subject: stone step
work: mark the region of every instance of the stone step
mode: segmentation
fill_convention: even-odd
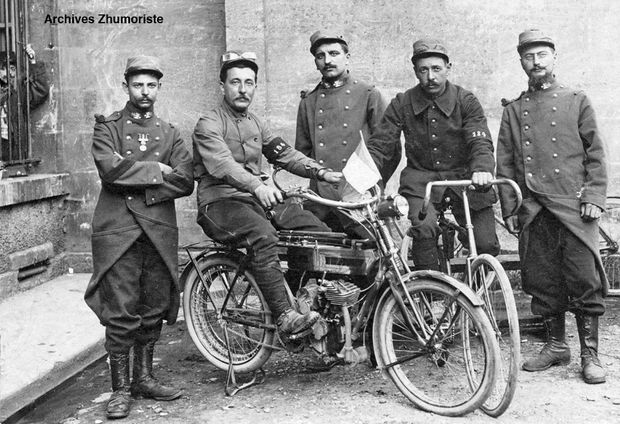
[[[88,308],[82,298],[91,274],[66,274],[24,292],[19,293],[0,302],[0,423],[105,355],[103,344],[104,336],[104,329],[92,311]]]

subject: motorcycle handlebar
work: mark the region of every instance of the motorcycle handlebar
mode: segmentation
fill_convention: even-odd
[[[456,187],[473,186],[472,180],[446,180],[444,181],[435,181],[427,183],[423,205],[418,215],[419,220],[425,220],[430,202],[432,188],[440,186],[445,187]],[[496,185],[505,184],[510,185],[515,193],[517,200],[515,207],[511,213],[512,216],[520,208],[522,201],[522,194],[520,189],[516,182],[510,179],[504,178],[496,179],[491,180],[489,185]]]
[[[359,209],[375,203],[380,199],[376,195],[369,199],[358,202],[346,202],[327,199],[313,193],[303,188],[295,188],[295,189],[283,192],[285,197],[300,197],[326,206],[347,209]],[[375,186],[375,189],[378,193],[378,186]]]
[[[320,196],[305,188],[297,187],[287,190],[283,189],[278,182],[276,176],[283,168],[277,168],[273,173],[272,177],[275,187],[281,191],[285,198],[292,197],[300,197],[325,206],[346,209],[360,209],[377,202],[379,198],[378,194],[369,199],[358,202],[346,202],[327,199]],[[375,193],[380,193],[380,189],[376,184],[374,188]]]

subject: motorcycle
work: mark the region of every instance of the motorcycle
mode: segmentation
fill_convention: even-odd
[[[494,385],[499,354],[499,348],[482,300],[466,285],[446,274],[433,270],[411,271],[394,240],[398,218],[406,215],[407,201],[401,196],[382,196],[379,187],[371,189],[368,197],[354,202],[336,201],[322,198],[306,188],[294,187],[283,191],[286,198],[297,198],[337,208],[364,227],[374,237],[366,239],[351,238],[342,233],[319,233],[292,231],[279,231],[279,255],[289,285],[287,289],[293,305],[300,312],[317,311],[321,317],[308,331],[287,337],[279,337],[273,317],[251,272],[247,253],[242,249],[213,242],[185,246],[190,260],[181,275],[184,314],[189,334],[198,349],[210,363],[227,372],[226,393],[231,396],[240,390],[263,382],[265,377],[262,367],[275,349],[297,352],[307,347],[322,355],[336,356],[345,363],[355,363],[363,360],[364,347],[369,352],[373,363],[389,377],[403,394],[420,409],[447,416],[459,416],[475,410],[487,399]],[[243,384],[236,383],[238,373],[252,373],[252,377]],[[277,170],[272,179],[280,189],[276,178]]]

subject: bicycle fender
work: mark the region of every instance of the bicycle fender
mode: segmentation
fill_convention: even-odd
[[[409,274],[410,278],[428,278],[441,281],[447,283],[466,296],[469,301],[475,306],[483,306],[484,304],[483,300],[468,286],[464,283],[449,275],[439,271],[431,270],[421,270],[417,271],[414,271]]]
[[[442,272],[433,270],[418,270],[406,274],[402,277],[407,283],[411,282],[415,285],[415,280],[423,278],[444,282],[451,286],[460,293],[461,293],[475,306],[483,306],[484,302],[472,289],[462,282]],[[391,290],[386,290],[377,303],[379,308],[387,295],[391,293]]]

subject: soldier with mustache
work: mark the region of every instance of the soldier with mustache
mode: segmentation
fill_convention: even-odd
[[[394,98],[386,110],[377,131],[369,140],[368,149],[387,182],[393,168],[389,164],[401,155],[401,133],[404,133],[407,164],[401,174],[399,191],[409,201],[409,216],[412,226],[408,233],[413,238],[412,253],[415,269],[438,269],[437,237],[439,233],[436,210],[431,206],[425,220],[419,220],[418,214],[423,203],[426,184],[430,181],[464,179],[471,179],[478,188],[486,188],[493,175],[495,165],[493,145],[484,112],[478,100],[471,92],[449,82],[447,78],[451,69],[448,53],[443,43],[435,39],[421,39],[413,43],[413,55],[411,59],[419,84]],[[492,204],[497,200],[493,190],[471,193],[470,200],[471,214],[478,252],[498,255],[499,243],[495,230]],[[460,190],[433,190],[432,204],[440,203],[446,195],[454,201],[453,214],[462,226],[465,220]]]
[[[204,114],[197,123],[193,135],[194,163],[194,177],[198,182],[197,196],[198,204],[198,223],[209,237],[219,242],[247,249],[252,273],[264,296],[280,333],[285,336],[298,333],[311,327],[320,317],[314,310],[303,315],[293,308],[288,298],[276,244],[278,240],[277,229],[308,231],[329,232],[329,228],[310,212],[302,210],[298,203],[283,203],[282,193],[273,186],[266,184],[261,174],[263,154],[269,162],[300,176],[333,183],[339,182],[343,174],[328,169],[294,149],[281,138],[272,134],[268,126],[248,109],[253,99],[257,85],[258,66],[254,52],[227,51],[221,58],[220,83],[223,98],[220,105]],[[270,220],[265,211],[268,207],[274,209]]]
[[[85,293],[85,301],[105,327],[105,347],[108,351],[113,392],[106,406],[106,416],[111,419],[124,418],[129,414],[132,396],[168,401],[180,398],[182,391],[159,382],[153,375],[153,362],[155,346],[160,337],[163,321],[171,325],[176,322],[180,300],[180,291],[178,285],[178,232],[174,201],[193,192],[192,159],[177,128],[158,117],[154,110],[164,73],[157,57],[140,55],[128,58],[122,86],[129,99],[124,108],[108,116],[96,115],[91,151],[101,180],[101,191],[93,214],[92,231],[93,274]],[[130,381],[130,352],[133,348],[133,380]]]
[[[520,33],[517,49],[522,67],[528,77],[528,88],[516,99],[505,104],[498,141],[497,175],[515,180],[520,186],[524,199],[522,206],[516,215],[510,215],[515,203],[514,195],[500,188],[501,204],[508,230],[520,233],[519,250],[522,267],[523,290],[532,295],[531,312],[543,317],[547,332],[547,341],[540,353],[523,364],[523,370],[540,371],[555,365],[570,363],[571,355],[565,337],[565,312],[569,311],[575,314],[580,343],[583,380],[591,384],[605,382],[606,374],[598,358],[598,317],[604,313],[603,297],[607,282],[598,249],[598,219],[605,207],[607,180],[605,150],[590,101],[582,91],[571,89],[557,82],[553,72],[557,57],[554,41],[542,31],[533,29]]]
[[[348,159],[356,149],[360,141],[360,130],[366,141],[376,131],[386,106],[385,100],[376,88],[352,76],[349,70],[350,53],[347,41],[341,36],[333,32],[317,31],[310,36],[310,50],[316,66],[323,78],[314,89],[308,93],[302,91],[298,112],[295,148],[318,161],[320,164],[336,171],[342,171]],[[335,231],[344,231],[360,238],[372,237],[359,225],[335,209],[309,202],[305,202],[304,208],[310,210]],[[330,199],[341,200],[341,192],[326,182],[311,182],[311,188],[322,196]]]

